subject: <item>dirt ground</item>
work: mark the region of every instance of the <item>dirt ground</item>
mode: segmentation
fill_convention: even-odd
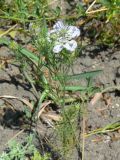
[[[73,69],[75,73],[81,73],[85,71],[90,71],[99,69],[103,71],[94,80],[94,85],[99,85],[105,88],[111,86],[120,85],[120,48],[118,47],[114,48],[114,49],[97,46],[89,45],[86,49],[82,51],[79,58],[75,61]],[[28,99],[29,100],[35,100],[35,98],[31,91],[31,87],[23,80],[23,76],[19,69],[19,65],[13,64],[11,60],[8,60],[6,65],[4,64],[2,59],[8,59],[14,54],[6,47],[1,45],[0,50],[0,96],[7,95],[16,96]],[[28,132],[19,132],[22,130],[23,126],[22,118],[23,114],[23,107],[24,109],[23,103],[17,100],[4,99],[0,99],[0,154],[7,146],[8,141],[16,136],[17,133],[19,133],[17,137],[18,141],[24,140]],[[102,100],[98,101],[94,106],[89,105],[87,106],[88,112],[86,116],[86,125],[89,130],[92,130],[106,126],[108,124],[120,121],[120,91],[116,90],[111,91],[113,92],[109,92],[105,95],[107,100],[107,104]],[[102,135],[95,135],[85,138],[85,160],[120,160],[120,131],[115,131],[113,132],[106,133]],[[41,124],[38,128],[41,135],[46,135],[51,133],[52,129]],[[71,155],[69,159],[74,160],[80,159],[76,150],[73,150]]]

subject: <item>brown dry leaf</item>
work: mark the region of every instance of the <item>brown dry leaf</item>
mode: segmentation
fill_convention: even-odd
[[[92,99],[91,99],[90,103],[93,107],[97,102],[97,101],[101,99],[103,96],[101,92],[97,92],[99,93],[96,93]]]
[[[4,95],[2,96],[0,96],[0,98],[5,98],[12,99],[16,99],[22,102],[28,106],[32,111],[33,107],[32,103],[31,103],[27,100],[23,98],[18,97],[14,96]]]
[[[61,121],[62,119],[63,118],[59,115],[55,113],[50,113],[44,114],[46,113],[42,114],[49,119],[53,120],[54,121]]]
[[[38,113],[38,119],[44,111],[44,109],[52,102],[50,101],[42,103],[40,110]]]

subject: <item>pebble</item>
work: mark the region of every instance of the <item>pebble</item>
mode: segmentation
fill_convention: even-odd
[[[120,103],[119,105],[117,102],[116,107],[120,107]]]
[[[110,107],[114,109],[116,107],[114,106]]]

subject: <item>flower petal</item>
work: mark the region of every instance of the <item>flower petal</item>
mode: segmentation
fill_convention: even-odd
[[[77,27],[73,26],[69,26],[67,32],[68,37],[72,39],[73,38],[75,38],[79,36],[80,35],[80,31]]]
[[[61,29],[65,28],[65,26],[62,20],[61,20],[56,23],[55,24],[53,27],[53,29],[57,30],[61,30]]]
[[[54,33],[59,32],[55,29],[48,31],[49,36],[51,34],[56,34]]]
[[[77,42],[74,40],[70,40],[72,41],[68,41],[64,46],[64,49],[65,47],[68,51],[72,52],[76,49],[77,45]]]
[[[54,53],[58,53],[63,49],[63,45],[59,44],[58,44],[54,46],[53,51]]]

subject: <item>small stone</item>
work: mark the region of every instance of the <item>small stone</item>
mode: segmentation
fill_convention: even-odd
[[[93,64],[92,68],[96,68],[95,64],[94,66]]]
[[[114,109],[116,107],[114,106],[110,107]]]
[[[120,107],[120,104],[116,104],[116,107]]]

